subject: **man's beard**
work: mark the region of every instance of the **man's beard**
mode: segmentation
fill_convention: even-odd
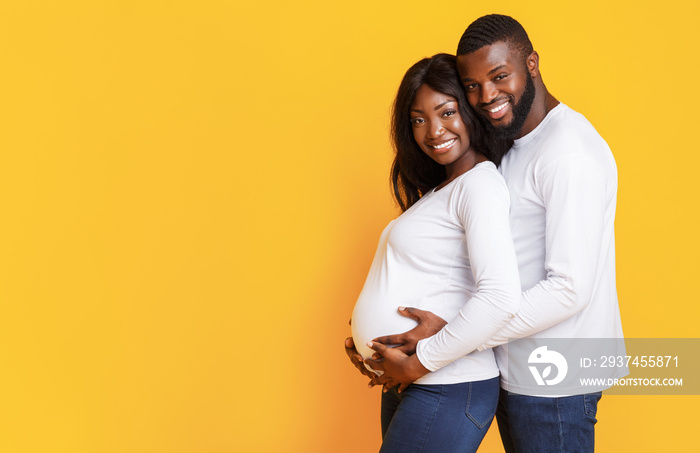
[[[495,126],[486,117],[482,122],[493,138],[499,139],[511,140],[518,136],[526,120],[535,97],[535,86],[532,78],[528,74],[526,82],[526,86],[519,102],[513,106],[513,118],[509,125],[503,126]]]

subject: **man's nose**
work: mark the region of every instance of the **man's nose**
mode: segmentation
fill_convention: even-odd
[[[498,91],[491,83],[484,85],[481,91],[480,96],[480,102],[483,104],[487,104],[494,100],[498,96]]]

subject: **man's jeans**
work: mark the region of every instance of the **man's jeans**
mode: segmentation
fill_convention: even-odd
[[[383,442],[380,453],[443,453],[458,452],[463,453],[476,452],[493,419],[497,406],[499,390],[499,377],[487,380],[447,385],[419,385],[413,384],[400,394],[393,389],[382,395],[382,411],[381,415]]]
[[[513,394],[501,389],[501,396],[497,412],[497,422],[506,453],[592,453],[594,449],[594,427],[596,421],[597,404],[601,397],[601,392],[557,398],[537,397]]]

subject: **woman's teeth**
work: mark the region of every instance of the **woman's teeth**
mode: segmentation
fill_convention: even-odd
[[[434,145],[433,148],[436,149],[443,149],[450,146],[454,143],[456,139],[452,139],[439,145]]]

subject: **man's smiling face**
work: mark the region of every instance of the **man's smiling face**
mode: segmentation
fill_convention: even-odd
[[[522,54],[502,40],[491,45],[485,46],[471,53],[457,56],[457,64],[461,79],[466,91],[469,103],[479,115],[486,119],[485,123],[496,137],[510,139],[522,137],[521,131],[530,111],[535,95],[535,86]]]

